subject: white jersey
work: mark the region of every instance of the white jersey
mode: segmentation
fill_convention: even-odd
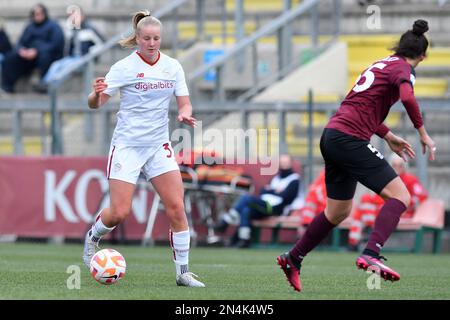
[[[113,65],[104,79],[108,86],[104,93],[110,96],[115,95],[120,88],[120,106],[117,116],[117,123],[112,140],[112,145],[141,146],[152,146],[169,141],[168,116],[169,103],[172,96],[188,96],[189,94],[182,67],[178,61],[160,52],[158,60],[152,64],[145,61],[138,52],[134,52]]]

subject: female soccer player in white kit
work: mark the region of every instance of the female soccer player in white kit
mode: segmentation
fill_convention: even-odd
[[[170,238],[176,269],[176,282],[178,286],[204,287],[203,283],[194,278],[194,274],[188,271],[188,258],[190,242],[190,234],[184,209],[183,196],[184,192],[180,172],[169,140],[168,117],[168,110],[171,97],[175,94],[179,112],[178,120],[193,127],[196,125],[196,119],[192,117],[192,107],[182,67],[178,61],[160,52],[162,23],[147,11],[142,11],[135,14],[133,18],[134,35],[122,40],[120,44],[124,47],[139,47],[136,51],[113,65],[105,78],[101,77],[94,81],[93,90],[88,97],[89,107],[95,109],[105,104],[109,98],[120,90],[120,108],[117,114],[118,121],[113,136],[110,149],[107,168],[110,192],[110,207],[102,210],[93,226],[86,235],[83,260],[88,267],[101,237],[110,232],[127,217],[131,209],[132,199],[138,177],[142,171],[158,193],[166,209],[166,213],[170,221]]]

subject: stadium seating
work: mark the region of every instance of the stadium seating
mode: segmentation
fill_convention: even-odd
[[[215,38],[222,43],[222,21],[207,21],[204,26],[204,33],[206,37],[211,39]],[[178,29],[179,35],[181,39],[192,39],[196,37],[197,33],[197,26],[196,22],[186,21],[178,23]],[[236,26],[234,21],[227,21],[225,31],[225,33],[229,39],[234,39],[236,32]],[[244,30],[245,34],[251,34],[257,29],[256,25],[253,21],[249,21],[244,24]]]
[[[283,10],[283,1],[275,0],[244,0],[244,11],[252,13],[253,12],[274,12]],[[235,5],[237,1],[233,0],[226,0],[226,8],[227,12],[234,12],[236,9]],[[302,0],[292,0],[292,6],[299,4]]]
[[[42,154],[42,142],[40,137],[34,136],[30,136],[32,137],[23,137],[24,153],[26,155],[38,155]],[[14,152],[12,139],[8,137],[0,137],[0,154],[13,154]]]
[[[349,76],[348,88],[350,89],[354,84],[361,71],[368,67],[372,63],[382,57],[392,54],[391,48],[395,46],[396,41],[398,41],[398,35],[350,35],[346,36],[341,36],[339,40],[347,42],[348,48],[348,54]],[[441,77],[421,77],[419,74],[415,87],[415,94],[419,97],[442,97],[447,91],[448,87],[448,83],[446,79]],[[450,48],[436,47],[430,47],[427,59],[417,68],[418,72],[425,69],[448,66],[450,62]]]
[[[352,88],[357,78],[365,68],[375,61],[392,54],[391,48],[393,48],[398,40],[398,35],[388,35],[384,34],[378,35],[355,35],[341,35],[338,40],[346,43],[348,47],[348,91]],[[435,98],[444,97],[449,90],[447,77],[441,75],[443,70],[448,70],[450,63],[450,48],[446,47],[437,47],[431,46],[428,51],[428,56],[425,60],[417,69],[418,74],[415,86],[415,94],[419,97],[433,97]],[[294,45],[306,45],[310,43],[310,38],[306,36],[294,36],[293,41]],[[259,43],[271,44],[276,45],[276,36],[263,38]],[[328,96],[326,97],[316,97],[325,102],[334,101],[338,101],[340,97],[335,96],[333,97]],[[221,45],[223,42],[222,36],[216,35],[211,40],[214,44]],[[230,33],[225,39],[227,44],[234,43],[235,40]],[[329,36],[321,36],[318,43],[323,43],[329,39]],[[251,24],[247,23],[245,28],[246,32],[250,31]],[[210,35],[215,35],[212,28]]]

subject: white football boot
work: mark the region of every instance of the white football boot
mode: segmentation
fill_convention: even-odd
[[[205,287],[205,285],[201,282],[195,279],[194,277],[199,277],[191,272],[186,272],[177,276],[176,280],[176,284],[179,286],[194,287]]]
[[[97,249],[99,248],[98,245],[99,241],[93,241],[89,235],[91,231],[89,230],[86,235],[85,238],[84,248],[83,255],[83,261],[89,270],[90,268],[90,262],[92,258],[95,254]]]

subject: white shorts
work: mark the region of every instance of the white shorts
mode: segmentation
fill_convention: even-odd
[[[179,170],[172,147],[170,142],[161,144],[160,146],[147,147],[133,146],[119,146],[111,145],[108,158],[107,173],[107,179],[115,179],[131,183],[136,184],[140,174],[140,172],[143,172],[147,180],[151,179],[162,174],[170,171]]]

